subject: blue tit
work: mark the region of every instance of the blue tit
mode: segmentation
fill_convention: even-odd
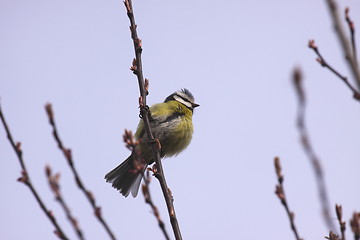
[[[154,137],[160,141],[161,146],[161,150],[160,154],[161,158],[176,156],[188,146],[191,141],[193,132],[192,116],[194,108],[200,106],[194,102],[194,98],[191,92],[187,89],[183,89],[175,92],[166,98],[164,102],[156,104],[150,107],[150,115],[149,120]],[[144,126],[143,120],[140,120],[135,135],[136,140],[139,142],[127,159],[105,176],[106,181],[112,183],[112,186],[118,190],[123,196],[127,197],[131,191],[133,197],[137,196],[141,180],[144,172],[148,166],[154,162],[154,158]],[[141,159],[141,164],[137,163],[137,159]]]

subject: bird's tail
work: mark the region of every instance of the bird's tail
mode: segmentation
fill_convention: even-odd
[[[105,175],[106,181],[112,183],[112,186],[118,190],[123,196],[127,197],[131,191],[133,197],[137,196],[141,180],[144,172],[148,165],[143,165],[143,169],[139,169],[139,166],[135,167],[134,164],[133,153],[127,159],[114,169]]]

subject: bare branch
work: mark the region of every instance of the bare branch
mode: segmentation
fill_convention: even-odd
[[[40,207],[48,218],[55,228],[56,229],[54,232],[60,239],[67,240],[68,238],[58,224],[55,217],[52,212],[53,211],[48,210],[43,201],[40,197],[32,183],[24,162],[22,154],[21,146],[20,142],[15,143],[2,111],[1,104],[0,107],[0,117],[5,130],[9,141],[16,154],[22,169],[22,173],[21,171],[22,176],[18,179],[18,181],[23,183],[27,186],[28,186],[33,195],[38,203]]]
[[[145,175],[143,171],[145,164],[140,152],[135,152],[135,155],[133,164],[135,168],[135,171],[137,171],[141,172],[143,176],[144,182],[142,186],[142,190],[144,197],[146,203],[149,204],[155,217],[156,217],[159,226],[164,235],[165,239],[169,240],[170,239],[168,234],[165,228],[165,223],[161,220],[160,215],[158,209],[152,200],[149,187],[151,180],[151,178],[149,174],[150,170],[155,175],[157,174],[156,167],[155,163],[152,169],[148,168]],[[133,153],[135,149],[139,142],[140,141],[136,140],[131,131],[125,129],[125,133],[123,135],[123,140],[125,144],[126,147]]]
[[[170,238],[166,230],[165,225],[160,216],[160,214],[156,206],[153,202],[151,196],[149,186],[151,179],[150,175],[149,174],[149,170],[147,170],[146,175],[143,176],[144,182],[142,186],[142,190],[145,200],[146,203],[149,204],[156,219],[157,219],[159,227],[163,233],[165,238],[165,239],[169,240]]]
[[[341,74],[331,66],[330,66],[320,53],[318,48],[315,44],[315,42],[314,40],[310,40],[308,44],[309,48],[313,49],[315,53],[316,53],[318,57],[317,60],[320,64],[323,67],[327,68],[344,82],[350,89],[353,93],[353,97],[358,101],[360,101],[360,92],[355,89],[345,76]]]
[[[348,6],[345,10],[345,18],[349,28],[351,36],[352,50],[354,58],[356,64],[358,63],[357,58],[356,48],[355,33],[355,25],[353,21],[351,19],[349,15],[350,8],[349,10]]]
[[[348,63],[348,65],[352,73],[354,79],[356,80],[358,88],[360,89],[360,72],[359,67],[356,62],[355,57],[352,52],[350,46],[350,44],[343,28],[341,19],[339,15],[337,4],[335,0],[326,0],[327,5],[331,16],[332,18],[334,28],[336,32],[336,36],[337,36],[343,51],[344,56]]]
[[[324,238],[331,240],[340,240],[339,236],[331,231],[329,232],[329,236],[327,236]]]
[[[100,207],[96,205],[96,202],[94,196],[90,191],[86,189],[74,165],[71,152],[71,149],[65,148],[59,136],[55,122],[54,115],[52,108],[52,105],[48,103],[48,104],[45,105],[45,109],[49,119],[49,122],[52,128],[52,132],[59,149],[63,152],[64,155],[73,174],[78,187],[80,188],[85,195],[92,207],[95,215],[106,231],[111,239],[116,240],[115,236],[110,229],[110,228],[103,218],[102,215],[101,209]]]
[[[305,116],[306,98],[302,83],[303,80],[301,70],[299,69],[295,69],[293,75],[293,81],[296,91],[298,99],[298,104],[297,125],[300,135],[302,145],[305,152],[311,164],[315,174],[318,191],[323,214],[323,218],[329,230],[334,231],[336,230],[331,217],[327,190],[325,182],[324,175],[322,168],[321,163],[319,159],[316,155],[311,144],[309,137],[307,128],[305,122]]]
[[[134,151],[139,142],[139,140],[135,140],[135,138],[131,131],[125,129],[125,133],[123,135],[123,140],[125,144],[125,145],[130,151],[135,153],[133,164],[135,168],[135,171],[137,171],[141,172],[144,182],[142,186],[142,190],[144,197],[146,203],[149,204],[152,209],[154,215],[158,221],[159,226],[163,233],[166,239],[170,239],[167,232],[166,231],[165,226],[163,222],[160,217],[160,214],[157,208],[153,202],[151,196],[149,187],[151,180],[151,178],[149,174],[149,171],[153,172],[153,176],[157,174],[156,169],[156,165],[154,164],[152,169],[150,168],[147,169],[146,176],[143,171],[143,170],[146,165],[144,162],[144,160],[141,155],[141,152],[137,149],[136,153]]]
[[[131,36],[134,44],[135,56],[131,69],[138,79],[138,81],[140,92],[139,104],[140,108],[140,115],[144,122],[145,130],[147,135],[153,152],[154,158],[155,163],[157,168],[157,177],[160,183],[163,194],[166,202],[171,224],[172,226],[175,237],[178,240],[182,238],[178,222],[173,204],[173,199],[170,191],[167,185],[165,177],[160,158],[160,148],[161,146],[158,140],[154,138],[151,129],[149,121],[149,117],[150,111],[146,104],[146,99],[148,84],[145,88],[145,82],[142,69],[142,62],[141,58],[142,48],[142,43],[138,36],[136,28],[135,20],[131,0],[125,0],[124,4],[126,8],[128,17],[130,21],[130,26]]]
[[[73,228],[79,239],[83,240],[84,238],[82,230],[81,230],[77,220],[73,216],[61,193],[60,188],[59,180],[60,178],[60,173],[53,175],[50,166],[45,166],[45,171],[51,191],[52,191],[55,197],[56,201],[58,201],[65,213],[67,218],[71,224]]]
[[[345,235],[346,223],[342,221],[342,206],[337,204],[336,203],[335,209],[336,207],[336,213],[338,221],[340,226],[341,236],[341,240],[345,240]]]
[[[274,163],[278,181],[278,184],[276,185],[276,189],[275,193],[278,197],[285,209],[289,219],[291,228],[297,240],[301,240],[301,237],[300,239],[294,220],[295,214],[290,210],[287,202],[286,197],[284,190],[283,183],[284,178],[282,174],[280,162],[280,159],[277,157],[274,158]]]

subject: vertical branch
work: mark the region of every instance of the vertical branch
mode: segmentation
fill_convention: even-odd
[[[152,200],[149,188],[149,183],[150,185],[151,178],[149,174],[149,170],[145,173],[147,174],[143,176],[144,182],[144,183],[142,186],[142,190],[145,200],[146,203],[149,204],[152,210],[154,215],[156,218],[158,222],[159,227],[163,233],[166,240],[170,240],[170,238],[165,228],[165,224],[164,223],[160,217],[160,214],[156,206]]]
[[[159,211],[152,200],[149,188],[149,183],[150,185],[151,178],[148,171],[152,171],[155,175],[156,174],[156,170],[153,166],[153,169],[148,168],[148,169],[145,176],[143,170],[145,166],[146,168],[145,161],[141,156],[141,152],[139,151],[134,151],[140,140],[136,140],[134,136],[131,131],[125,129],[125,131],[123,135],[123,140],[125,144],[126,148],[128,148],[131,152],[135,153],[134,161],[134,165],[135,169],[142,173],[144,181],[143,185],[142,186],[142,190],[144,197],[146,203],[149,204],[153,212],[153,213],[157,220],[160,228],[164,235],[165,239],[169,240],[170,239],[168,234],[165,228],[165,223],[161,220]]]
[[[48,218],[55,228],[55,233],[60,239],[67,240],[68,238],[58,224],[55,217],[52,212],[53,211],[48,210],[44,203],[37,192],[31,181],[23,159],[21,147],[21,143],[19,142],[15,143],[9,128],[7,124],[0,105],[0,117],[9,141],[16,154],[22,169],[22,175],[18,180],[18,181],[23,183],[27,186],[28,186],[33,195],[38,203],[40,207]]]
[[[277,157],[275,157],[274,162],[275,169],[278,181],[278,184],[276,185],[276,189],[275,193],[278,197],[285,209],[289,219],[291,228],[297,240],[301,240],[298,233],[294,220],[295,215],[294,214],[289,208],[284,190],[283,183],[284,177],[282,173],[280,162],[280,159]]]
[[[131,69],[138,79],[138,81],[140,92],[139,104],[140,108],[140,116],[142,117],[144,124],[146,133],[148,137],[152,150],[154,156],[154,160],[157,168],[156,175],[160,183],[161,187],[166,203],[171,223],[176,240],[182,239],[179,225],[177,220],[173,203],[173,198],[171,193],[167,185],[162,165],[160,159],[160,152],[161,146],[159,140],[154,138],[151,129],[149,119],[149,109],[146,104],[146,100],[147,90],[145,87],[146,80],[144,80],[142,69],[142,59],[141,61],[142,46],[141,41],[138,37],[134,15],[131,0],[125,0],[124,2],[127,12],[128,17],[130,21],[130,26],[131,36],[134,44],[135,56]]]
[[[298,103],[297,126],[300,134],[302,146],[311,164],[315,174],[318,191],[321,205],[322,209],[323,218],[329,230],[334,231],[336,230],[331,217],[327,190],[325,182],[324,175],[320,160],[316,155],[310,142],[308,131],[305,122],[305,115],[306,99],[305,94],[302,83],[302,74],[300,69],[295,69],[293,75],[293,81],[296,91],[298,99]]]
[[[336,203],[335,209],[336,207],[336,213],[338,221],[340,226],[341,236],[341,240],[345,240],[345,234],[346,224],[343,220],[342,222],[342,206],[337,204]]]
[[[58,201],[65,213],[67,218],[71,224],[75,232],[80,240],[84,240],[86,238],[84,238],[82,230],[81,230],[77,220],[73,216],[61,193],[60,189],[59,178],[60,180],[60,175],[59,173],[54,175],[53,176],[52,171],[49,166],[45,166],[45,171],[50,188],[53,193],[55,197],[56,201]]]
[[[333,24],[334,27],[336,32],[336,36],[337,36],[343,51],[346,60],[354,78],[356,80],[358,88],[360,88],[360,72],[359,67],[356,62],[355,57],[351,50],[349,42],[347,38],[341,22],[341,20],[339,16],[337,4],[335,0],[326,0],[327,5],[332,18]]]
[[[45,105],[45,109],[49,119],[49,122],[51,126],[53,131],[52,132],[55,140],[58,146],[58,147],[64,155],[71,170],[73,174],[78,187],[80,188],[85,195],[93,209],[96,217],[104,228],[107,233],[112,240],[116,240],[115,236],[110,229],[110,228],[102,216],[101,207],[97,206],[96,203],[94,196],[90,191],[86,189],[74,165],[72,157],[71,149],[65,148],[61,140],[57,131],[57,129],[54,118],[54,115],[51,104],[50,105],[49,103]]]
[[[345,11],[345,17],[346,21],[348,24],[351,36],[352,50],[355,62],[356,65],[358,63],[357,58],[356,44],[355,37],[355,26],[354,22],[350,19],[349,12],[350,11],[349,8],[346,8]]]

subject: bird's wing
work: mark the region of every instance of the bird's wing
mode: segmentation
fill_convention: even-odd
[[[149,119],[151,127],[153,127],[159,123],[166,121],[166,120],[171,114],[171,109],[168,109],[168,104],[164,103],[158,103],[160,104],[156,104],[150,107],[150,113],[151,115]],[[145,133],[144,123],[142,119],[139,122],[135,135],[136,139],[139,139],[143,137]]]

